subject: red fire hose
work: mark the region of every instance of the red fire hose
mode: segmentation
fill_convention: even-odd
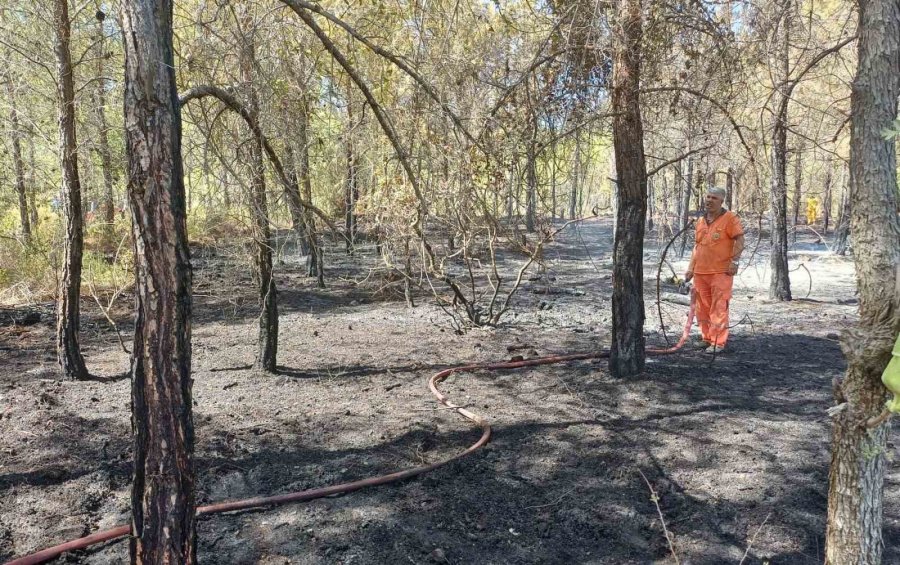
[[[438,388],[438,384],[454,373],[478,370],[497,370],[514,369],[574,361],[609,357],[609,351],[590,353],[550,356],[524,360],[465,365],[448,368],[433,375],[428,382],[429,389],[440,403],[481,427],[482,433],[478,441],[460,453],[433,463],[389,474],[336,485],[268,497],[260,497],[214,504],[197,508],[197,515],[206,515],[279,505],[292,502],[306,501],[354,491],[364,488],[396,482],[429,472],[469,455],[487,443],[491,434],[491,425],[478,415],[452,403]],[[127,536],[131,533],[131,525],[123,525],[112,529],[95,533],[88,536],[68,541],[10,561],[4,565],[35,565],[47,562],[67,552],[86,548],[93,545]],[[681,338],[675,346],[665,349],[647,349],[647,354],[658,355],[674,353],[682,347],[688,338],[695,313],[695,298],[692,290],[689,312]]]

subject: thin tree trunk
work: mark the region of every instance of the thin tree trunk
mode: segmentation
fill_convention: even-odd
[[[646,231],[652,231],[654,228],[655,195],[654,185],[655,184],[652,178],[647,178],[647,204],[646,227]]]
[[[790,285],[788,263],[786,163],[787,153],[788,104],[785,99],[789,94],[787,83],[789,71],[788,51],[790,2],[788,2],[780,23],[779,36],[779,76],[781,84],[775,97],[777,111],[772,136],[771,161],[772,178],[771,185],[771,219],[770,223],[772,247],[770,260],[771,274],[769,298],[787,302],[792,299]]]
[[[575,132],[575,143],[573,173],[570,180],[569,216],[569,220],[574,220],[576,217],[576,209],[578,200],[579,184],[581,176],[582,161],[581,148],[581,132]]]
[[[612,337],[608,368],[615,377],[627,377],[642,373],[645,364],[643,281],[643,253],[644,223],[647,205],[647,177],[643,144],[643,134],[639,98],[642,22],[641,0],[619,0],[619,21],[616,27],[612,104],[615,115],[613,123],[617,178],[618,209],[613,254]]]
[[[105,243],[107,247],[114,246],[113,237],[113,226],[115,219],[115,206],[114,187],[117,180],[112,164],[112,159],[108,135],[109,128],[105,110],[106,106],[106,86],[104,62],[106,53],[103,24],[104,16],[98,18],[98,33],[100,37],[98,45],[100,53],[97,59],[97,87],[95,91],[95,104],[98,121],[98,148],[104,185],[104,194],[101,206],[105,225],[104,229]],[[104,14],[98,9],[97,14]]]
[[[536,156],[537,122],[536,111],[533,107],[531,110],[531,131],[526,153],[526,210],[525,227],[527,232],[534,232],[536,224],[537,186]]]
[[[536,169],[536,157],[533,151],[535,145],[532,143],[526,156],[526,181],[527,185],[526,200],[526,219],[525,226],[527,232],[534,232],[536,224],[537,176]]]
[[[793,211],[792,209],[794,233],[793,234],[793,240],[797,241],[798,233],[797,227],[799,223],[802,197],[802,154],[803,150],[802,145],[798,145],[795,150],[794,163],[794,180],[793,203]]]
[[[176,563],[190,565],[196,562],[195,491],[193,469],[194,434],[192,421],[191,364],[191,268],[186,225],[185,194],[181,156],[181,121],[176,90],[172,36],[172,5],[170,0],[122,0],[121,19],[125,56],[125,136],[128,159],[128,193],[131,210],[136,272],[136,313],[132,359],[132,425],[134,437],[133,465],[131,562],[135,564]]]
[[[552,143],[551,154],[550,176],[551,192],[551,222],[555,222],[557,215],[557,188],[556,184],[557,172],[557,142],[555,139]]]
[[[835,241],[832,247],[834,254],[843,256],[848,251],[849,245],[851,206],[851,201],[847,184],[847,166],[841,167],[841,179],[840,184],[842,188],[842,193],[840,211],[838,222],[835,232]]]
[[[823,189],[823,218],[824,226],[823,235],[827,235],[828,230],[831,218],[831,211],[833,204],[832,184],[833,178],[832,164],[829,158],[826,163],[826,170]]]
[[[258,136],[254,136],[249,147],[249,165],[251,176],[251,197],[250,201],[253,224],[253,234],[255,245],[255,264],[258,280],[258,299],[260,310],[258,325],[258,349],[255,368],[274,373],[277,369],[278,325],[277,291],[274,279],[272,256],[273,247],[268,212],[262,144]],[[243,15],[244,31],[244,42],[241,53],[241,79],[247,90],[247,109],[253,123],[259,123],[259,100],[254,81],[255,41],[253,37],[253,26],[249,11]]]
[[[856,327],[846,332],[841,344],[847,359],[847,374],[837,390],[850,407],[835,419],[833,427],[826,538],[826,564],[874,565],[882,562],[883,483],[888,422],[869,429],[864,423],[882,412],[886,394],[881,375],[891,357],[891,351],[900,327],[900,288],[897,284],[897,274],[900,267],[900,221],[897,214],[898,200],[896,141],[884,139],[882,132],[897,118],[900,89],[900,0],[859,0],[859,33],[857,74],[852,87],[851,102],[851,148],[850,153],[851,223],[859,300],[859,319]]]
[[[26,245],[31,244],[32,234],[32,229],[29,212],[26,188],[26,179],[24,162],[21,147],[22,133],[18,114],[16,90],[11,75],[6,72],[5,80],[10,108],[10,135],[15,178],[15,189],[17,194],[22,238]]]
[[[356,243],[357,221],[355,209],[358,198],[358,182],[357,159],[355,152],[353,136],[353,110],[351,98],[348,90],[347,116],[348,120],[344,146],[346,158],[345,203],[346,252],[352,255]]]
[[[307,232],[301,199],[298,174],[296,168],[296,157],[291,143],[285,143],[283,163],[289,186],[282,186],[285,199],[291,219],[291,226],[297,238],[300,255],[306,255],[310,252],[308,248]]]
[[[58,84],[57,95],[59,130],[59,149],[63,184],[62,193],[64,204],[66,234],[64,240],[64,259],[57,306],[57,348],[58,360],[64,374],[71,379],[84,379],[90,377],[80,350],[79,337],[80,315],[80,297],[83,243],[83,221],[81,203],[81,189],[78,169],[74,98],[74,81],[70,50],[70,24],[67,0],[54,0],[54,23],[56,31],[54,50],[57,64]]]
[[[680,225],[679,229],[684,229],[680,244],[679,256],[683,258],[685,254],[689,235],[685,228],[688,226],[689,218],[690,201],[693,188],[693,175],[694,163],[693,156],[689,156],[687,160],[687,172],[683,179],[683,192],[681,196],[680,211],[681,209]],[[688,151],[692,150],[690,140],[688,146]]]
[[[726,206],[728,210],[733,210],[733,205],[735,201],[734,194],[734,172],[733,168],[729,167],[726,172]]]
[[[312,203],[312,194],[311,171],[309,153],[310,146],[309,135],[310,120],[308,99],[304,96],[300,107],[298,127],[299,159],[299,169],[300,185],[306,202]],[[323,246],[319,244],[314,214],[306,209],[305,214],[306,218],[305,222],[307,243],[309,251],[307,263],[307,276],[316,278],[318,288],[325,288],[324,277]]]
[[[39,226],[39,218],[37,204],[36,204],[38,189],[35,180],[35,172],[37,168],[36,162],[35,151],[34,133],[33,129],[29,128],[28,142],[29,148],[29,169],[27,177],[27,186],[30,187],[30,196],[28,204],[28,208],[30,213],[30,226],[32,231],[36,231]]]

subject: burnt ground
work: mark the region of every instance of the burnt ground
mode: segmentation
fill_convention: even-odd
[[[510,372],[454,375],[442,386],[451,398],[490,418],[494,437],[484,450],[421,478],[308,503],[199,519],[199,554],[202,563],[671,563],[665,537],[642,472],[653,486],[682,564],[738,563],[753,540],[746,563],[798,564],[822,562],[825,525],[831,380],[845,369],[836,334],[856,320],[852,261],[827,255],[823,246],[802,237],[791,255],[795,294],[803,297],[812,278],[811,301],[766,303],[766,262],[761,253],[735,283],[732,349],[716,358],[691,350],[650,360],[642,377],[626,380],[612,379],[601,360]],[[526,357],[593,350],[608,343],[610,279],[610,224],[604,219],[566,230],[545,253],[548,271],[542,282],[527,281],[500,328],[454,333],[445,315],[423,294],[413,310],[396,298],[372,298],[374,253],[365,249],[354,259],[330,252],[327,290],[316,290],[292,255],[278,268],[282,307],[279,376],[256,374],[248,368],[255,353],[255,303],[247,268],[222,256],[196,254],[194,349],[196,460],[199,503],[281,493],[367,477],[435,460],[472,444],[480,433],[461,418],[437,407],[424,384],[430,373],[452,364],[508,359],[510,347]],[[121,376],[128,360],[101,314],[85,301],[84,350],[90,369],[109,380],[72,383],[59,378],[53,350],[52,306],[2,311],[0,366],[0,560],[127,522],[130,470],[129,381]],[[900,562],[900,475],[896,464],[888,463],[885,500],[885,562]],[[647,342],[662,345],[655,303],[656,240],[647,243]],[[128,544],[119,542],[65,556],[60,562],[100,564],[125,562]],[[677,333],[687,307],[664,303],[669,333]],[[126,300],[116,314],[126,335],[130,332]],[[560,294],[531,293],[549,279]],[[509,256],[503,266],[512,273],[519,260]]]

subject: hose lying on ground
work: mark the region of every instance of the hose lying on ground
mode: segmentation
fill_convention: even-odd
[[[551,356],[511,361],[463,365],[445,369],[433,375],[428,382],[429,389],[439,402],[480,427],[482,431],[480,438],[465,450],[452,456],[430,464],[388,474],[341,484],[279,495],[224,502],[198,507],[197,516],[274,506],[294,502],[306,501],[355,491],[363,488],[391,483],[414,477],[432,471],[469,455],[485,445],[491,436],[491,426],[484,418],[451,402],[438,388],[438,384],[454,373],[480,370],[495,371],[530,367],[582,360],[605,358],[609,356],[608,350],[599,352]],[[35,565],[49,561],[67,552],[86,548],[101,543],[128,536],[131,532],[131,525],[123,525],[112,529],[95,533],[88,536],[76,539],[9,561],[6,565]],[[676,345],[663,349],[647,349],[647,354],[658,355],[674,353],[682,347],[688,338],[695,313],[695,296],[692,291],[690,308],[681,338]]]

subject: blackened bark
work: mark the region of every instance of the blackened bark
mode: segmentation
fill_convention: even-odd
[[[578,195],[580,188],[580,183],[582,163],[581,146],[581,133],[576,131],[575,138],[575,143],[573,173],[570,182],[569,207],[569,220],[576,220],[576,211],[578,199]]]
[[[851,201],[847,184],[847,168],[842,166],[841,179],[842,195],[837,226],[835,230],[835,238],[832,250],[837,255],[844,256],[849,248],[850,238]]]
[[[348,98],[347,110],[348,114],[348,128],[344,145],[346,161],[345,196],[345,214],[346,252],[352,255],[356,243],[357,221],[355,209],[359,194],[358,187],[357,156],[356,158],[353,136],[353,113],[352,102]]]
[[[771,156],[771,215],[770,222],[772,249],[770,258],[771,274],[769,298],[787,302],[792,299],[790,286],[788,262],[787,213],[787,181],[786,177],[788,112],[787,98],[791,95],[788,84],[789,72],[788,48],[789,36],[789,19],[790,5],[788,1],[780,25],[778,42],[779,46],[780,84],[775,97],[777,109],[773,126]]]
[[[529,140],[526,153],[526,210],[525,227],[527,232],[534,232],[536,224],[537,182],[536,160],[537,128],[537,123],[536,110],[531,108],[530,113],[531,123]]]
[[[859,0],[859,29],[857,74],[851,90],[851,143],[850,156],[851,224],[859,301],[859,319],[856,327],[846,332],[841,342],[847,361],[847,373],[839,389],[849,406],[834,422],[829,487],[826,542],[826,564],[878,564],[882,562],[883,477],[888,423],[869,430],[862,424],[882,413],[886,392],[880,377],[891,356],[891,351],[900,327],[900,287],[897,282],[900,269],[900,220],[897,215],[898,200],[896,142],[881,135],[897,116],[900,91],[900,0]]]
[[[54,0],[54,24],[56,33],[54,47],[57,66],[57,95],[59,134],[59,147],[62,175],[62,193],[65,219],[64,258],[57,304],[57,331],[56,338],[58,361],[64,374],[71,379],[84,379],[89,377],[79,344],[80,308],[80,295],[83,247],[83,225],[81,191],[77,159],[77,144],[75,128],[74,81],[70,50],[70,24],[67,0]]]
[[[279,323],[277,303],[277,291],[274,279],[272,256],[273,245],[269,223],[262,142],[258,135],[250,141],[248,166],[251,178],[251,190],[250,201],[255,249],[255,265],[258,285],[258,301],[260,308],[258,323],[258,348],[255,367],[264,371],[276,372]],[[254,82],[255,46],[252,23],[248,12],[243,18],[244,34],[240,60],[241,79],[244,85],[247,99],[246,108],[252,123],[259,124],[259,99]],[[299,196],[297,190],[291,190],[292,194]]]
[[[298,127],[298,148],[300,152],[298,166],[298,173],[303,196],[307,203],[312,203],[312,194],[311,171],[309,155],[310,142],[309,137],[309,101],[304,97],[300,107]],[[323,246],[319,243],[314,215],[309,209],[305,211],[306,219],[305,224],[307,231],[307,246],[310,252],[307,256],[307,276],[316,278],[318,288],[324,288]]]
[[[641,0],[619,0],[619,19],[615,34],[614,74],[612,95],[614,144],[617,178],[618,206],[613,255],[612,333],[609,368],[614,377],[627,377],[642,373],[645,363],[643,283],[643,251],[644,225],[647,203],[646,171],[639,97],[642,21]]]
[[[301,255],[307,255],[309,252],[307,234],[306,219],[304,215],[299,186],[299,178],[296,169],[295,156],[294,151],[290,143],[286,143],[284,151],[284,166],[288,183],[282,185],[283,192],[291,218],[292,224],[292,228],[297,238]]]
[[[831,210],[833,203],[832,185],[833,177],[832,169],[830,159],[826,165],[826,172],[823,187],[823,216],[824,228],[823,235],[827,234],[831,218]]]
[[[694,161],[692,156],[689,156],[686,165],[687,169],[686,174],[682,177],[683,187],[683,193],[679,196],[680,200],[679,210],[680,208],[679,230],[684,230],[681,239],[679,253],[679,257],[684,257],[687,248],[688,236],[689,238],[688,230],[685,229],[688,224],[690,215],[689,211],[693,185],[693,177]],[[690,140],[688,146],[688,151],[692,150]]]
[[[729,167],[726,172],[726,208],[729,210],[734,210],[733,205],[736,200],[734,196],[734,172],[733,168]]]
[[[126,147],[128,158],[128,197],[131,210],[136,272],[136,314],[132,366],[132,424],[134,439],[131,562],[138,564],[176,563],[189,565],[196,562],[195,491],[193,469],[194,433],[192,419],[191,340],[191,268],[186,225],[185,194],[181,156],[181,121],[176,89],[172,37],[172,0],[122,0],[120,11],[125,58],[124,102]]]

